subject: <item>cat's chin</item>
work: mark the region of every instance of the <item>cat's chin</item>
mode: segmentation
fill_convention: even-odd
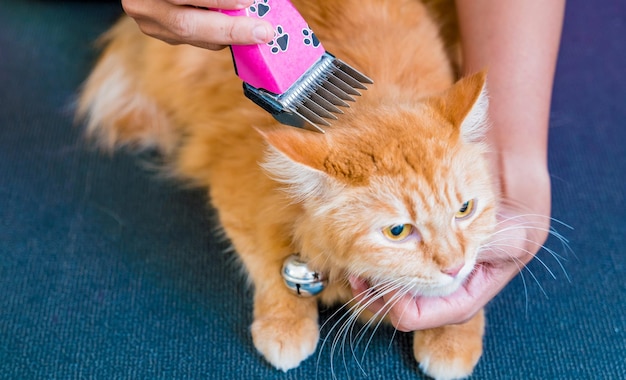
[[[467,279],[468,278],[459,278],[446,284],[407,284],[402,288],[407,289],[405,293],[414,297],[443,297],[451,295],[458,290]],[[365,280],[371,289],[376,289],[379,282],[372,280]],[[387,281],[384,281],[379,284],[383,284]]]
[[[443,297],[448,296],[452,294],[460,288],[463,282],[462,281],[457,283],[456,282],[445,286],[429,287],[424,287],[422,286],[418,287],[412,291],[414,297],[422,296],[427,297]]]
[[[446,284],[428,285],[417,285],[413,287],[410,291],[414,297],[443,297],[448,296],[452,294],[458,290],[467,279],[468,278],[458,278],[453,281]]]

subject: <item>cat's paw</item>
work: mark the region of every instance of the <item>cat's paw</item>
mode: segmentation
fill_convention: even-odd
[[[446,380],[463,379],[470,376],[482,353],[482,345],[471,341],[463,342],[462,340],[453,338],[451,339],[442,338],[434,341],[427,342],[416,335],[414,342],[414,355],[419,364],[420,369],[426,374],[436,380]]]
[[[463,360],[465,359],[453,358],[443,358],[432,355],[425,354],[418,359],[420,369],[427,375],[436,380],[458,380],[468,378],[471,374],[478,359],[474,362]]]
[[[297,367],[302,361],[308,357],[315,351],[319,338],[319,327],[317,321],[309,318],[293,319],[264,318],[256,320],[252,323],[251,330],[254,344],[257,349],[265,358],[269,362],[278,369],[285,371]]]
[[[434,329],[415,332],[413,349],[415,358],[419,363],[420,369],[426,374],[436,380],[443,380],[464,379],[471,375],[482,354],[482,340],[484,329],[484,319],[483,314],[479,313],[471,320],[464,324],[445,326]]]

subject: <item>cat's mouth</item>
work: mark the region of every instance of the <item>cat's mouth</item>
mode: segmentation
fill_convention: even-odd
[[[453,266],[449,269],[444,269],[434,265],[410,266],[403,268],[388,269],[371,266],[360,273],[352,275],[360,285],[358,288],[351,286],[354,294],[359,294],[355,291],[366,292],[372,295],[402,294],[414,297],[443,297],[450,296],[461,288],[472,276],[475,271],[477,260],[475,255],[465,255],[463,264],[459,266]],[[350,277],[349,281],[351,285],[354,281]]]
[[[415,297],[442,297],[451,295],[459,289],[467,280],[471,271],[471,269],[467,274],[459,275],[455,277],[432,279],[426,279],[418,277],[413,277],[391,278],[387,279],[383,278],[365,278],[357,277],[357,281],[367,287],[367,292],[372,295],[400,294],[406,294]],[[349,283],[354,284],[352,278]],[[356,287],[352,286],[354,291]]]

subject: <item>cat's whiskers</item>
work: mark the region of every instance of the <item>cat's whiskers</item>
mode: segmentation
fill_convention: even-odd
[[[346,341],[352,334],[361,314],[371,306],[375,302],[396,289],[400,285],[396,284],[397,280],[377,284],[362,292],[359,296],[365,297],[366,301],[358,300],[354,298],[355,304],[349,309],[347,314],[335,324],[329,333],[340,323],[342,323],[335,335],[331,349],[331,368],[333,367],[334,359],[334,354],[338,347],[345,353],[345,345]],[[350,345],[352,354],[361,371],[365,374],[365,372],[361,365],[359,360],[356,355],[352,339],[350,339]],[[369,322],[376,318],[377,312],[363,328],[367,328]],[[347,364],[344,356],[343,360],[345,369]],[[334,370],[330,371],[334,374]]]
[[[505,254],[517,267],[521,278],[523,283],[525,300],[525,309],[527,313],[529,303],[528,290],[527,284],[524,275],[524,269],[528,272],[546,298],[548,297],[546,292],[544,288],[532,270],[520,259],[510,254],[506,249],[500,248],[496,246],[492,248],[495,252],[501,252]]]
[[[509,240],[504,238],[503,239],[497,240],[491,243],[488,248],[492,249],[495,247],[503,247],[510,248],[514,250],[518,250],[525,253],[529,256],[534,256],[534,259],[538,261],[543,266],[553,279],[557,280],[557,276],[555,274],[543,260],[531,251],[527,249],[523,248],[510,244],[498,244],[499,240],[505,241]],[[544,249],[549,252],[553,251],[547,248],[543,245],[539,244],[534,241],[530,239],[523,239],[521,240],[533,244],[534,244]],[[521,263],[523,263],[522,260],[508,253],[508,251],[501,249],[502,252],[506,252],[509,258],[514,258]],[[563,270],[566,277],[569,279],[569,277],[564,267],[558,259],[555,261],[557,261]]]
[[[522,229],[533,230],[543,232],[553,236],[558,239],[561,243],[565,251],[571,253],[575,258],[575,254],[571,248],[568,240],[553,227],[548,228],[542,227],[538,227],[532,224],[532,222],[525,223],[521,223],[502,229],[496,232],[500,233]],[[553,250],[530,239],[525,239],[526,242],[536,244],[541,248],[549,252],[553,256],[557,259],[563,260],[567,261],[567,258],[563,256],[558,254]],[[569,226],[564,224],[565,227],[572,228]]]
[[[495,234],[507,229],[506,228],[499,230],[497,227],[503,224],[512,222],[512,221],[521,219],[523,222],[517,225],[528,225],[532,226],[535,225],[535,227],[549,233],[553,235],[563,242],[569,243],[569,241],[555,229],[552,225],[552,223],[555,223],[570,230],[574,229],[573,227],[562,221],[553,217],[548,216],[539,214],[533,214],[529,213],[512,216],[503,217],[504,215],[500,213],[496,214],[503,218],[495,224],[496,230]],[[536,227],[536,225],[541,219],[550,222],[550,226],[549,229],[545,229],[545,227]]]
[[[538,281],[533,272],[528,268],[526,268],[525,264],[518,258],[509,255],[509,256],[518,269],[518,272],[522,281],[523,286],[524,290],[525,310],[525,315],[528,315],[529,298],[528,291],[528,286],[526,282],[526,278],[524,276],[523,270],[526,269],[530,274],[538,285],[540,289],[544,289]],[[500,250],[506,253],[507,251],[497,248],[495,249]]]
[[[321,329],[340,312],[346,312],[333,324],[322,342],[318,356],[318,366],[321,353],[331,334],[334,335],[330,349],[331,372],[336,379],[334,368],[335,353],[338,349],[345,353],[347,343],[349,344],[351,353],[361,372],[366,375],[365,371],[361,364],[374,335],[392,308],[407,294],[411,293],[414,287],[411,280],[403,277],[376,283],[353,298],[334,312],[322,326]],[[393,294],[382,308],[369,317],[357,333],[354,329],[361,315],[373,304],[389,294]],[[371,331],[364,348],[363,353],[359,359],[356,353],[357,348],[367,336],[367,331]],[[342,360],[347,369],[345,354]]]
[[[376,332],[395,304],[412,289],[412,285],[403,278],[399,278],[388,282],[388,289],[382,292],[378,291],[372,301],[372,303],[390,293],[392,293],[391,297],[384,305],[381,309],[374,313],[362,327],[355,337],[350,341],[351,349],[354,358],[359,364],[359,360],[356,356],[355,350],[366,336],[367,331],[371,331],[360,359],[361,363],[364,359],[370,344]],[[355,322],[360,314],[368,308],[371,302],[362,306],[355,315]],[[347,336],[352,336],[353,326]],[[391,341],[395,335],[395,329]]]
[[[337,343],[336,342],[340,333],[344,328],[345,324],[353,323],[351,319],[356,314],[354,310],[360,308],[360,302],[356,300],[361,297],[366,297],[370,289],[366,289],[352,298],[335,311],[320,327],[321,332],[329,322],[336,316],[344,310],[344,313],[330,328],[325,338],[323,338],[318,354],[318,367],[324,347],[330,336],[340,323],[345,320],[346,321],[335,334],[332,345],[331,344],[330,361],[331,373],[334,379],[336,378],[334,368],[334,351]],[[356,363],[360,366],[360,363]]]
[[[536,259],[554,280],[558,278],[555,272],[551,269],[546,261],[538,256],[541,251],[547,252],[556,261],[567,280],[571,283],[571,278],[562,262],[569,260],[565,256],[531,238],[519,236],[519,231],[523,230],[526,237],[533,232],[544,233],[557,239],[561,244],[565,252],[575,255],[569,244],[568,240],[551,225],[546,228],[545,221],[552,222],[569,229],[573,228],[557,219],[543,215],[535,214],[522,214],[503,218],[496,224],[496,228],[489,241],[480,248],[480,252],[490,251],[497,254],[504,255],[518,267],[523,284],[526,303],[526,313],[528,309],[528,289],[524,274],[525,269],[547,299],[548,295],[538,278],[521,257],[517,257],[511,252],[517,251]],[[512,244],[512,240],[525,243],[528,248]],[[536,253],[531,247],[537,247]]]
[[[369,338],[364,348],[363,353],[361,357],[361,361],[363,361],[368,348],[371,342],[376,331],[395,305],[405,296],[412,290],[412,286],[409,284],[405,284],[402,288],[398,289],[396,293],[392,295],[392,297],[385,305],[385,307],[378,312],[374,314],[374,317],[368,321],[365,327],[369,328],[375,319],[377,321],[376,325],[371,333]],[[390,340],[390,346],[395,336],[397,331],[395,328],[393,334]],[[400,315],[400,320],[407,309],[405,308]],[[356,343],[356,347],[360,342],[361,338],[359,338]],[[362,336],[364,336],[366,329],[362,329],[363,333]],[[381,310],[385,312],[381,315],[379,315]]]
[[[555,218],[537,214],[522,214],[504,219],[497,223],[494,235],[518,229],[522,229],[533,230],[546,233],[549,235],[554,236],[562,245],[564,250],[576,257],[575,253],[571,248],[569,244],[569,240],[556,230],[552,223],[555,223],[568,229],[573,230],[573,227]],[[522,221],[507,227],[500,229],[496,228],[503,223],[510,223],[518,220]],[[544,224],[538,221],[538,219],[544,219],[551,223],[549,228],[544,227]],[[563,256],[557,255],[558,258],[565,260],[567,259]],[[546,249],[545,245],[540,245],[540,247]],[[528,220],[532,218],[533,220]]]
[[[412,288],[411,284],[405,282],[403,278],[400,278],[393,281],[395,283],[385,295],[394,292],[391,298],[385,303],[384,307],[372,315],[372,317],[365,323],[364,327],[355,338],[353,342],[356,348],[360,344],[365,335],[365,333],[376,321],[376,325],[365,346],[365,349],[361,358],[362,360],[376,331],[385,318],[389,313],[392,307],[398,302],[400,298],[407,294]],[[382,298],[382,296],[376,299]]]

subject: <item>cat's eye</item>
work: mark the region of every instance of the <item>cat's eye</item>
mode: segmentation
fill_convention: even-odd
[[[384,236],[388,239],[392,241],[400,241],[404,239],[410,235],[413,230],[413,226],[409,224],[397,224],[386,227],[382,230]]]
[[[461,220],[466,219],[473,215],[475,209],[476,203],[475,199],[471,199],[463,203],[463,204],[460,209],[456,212],[455,217],[456,220]]]

